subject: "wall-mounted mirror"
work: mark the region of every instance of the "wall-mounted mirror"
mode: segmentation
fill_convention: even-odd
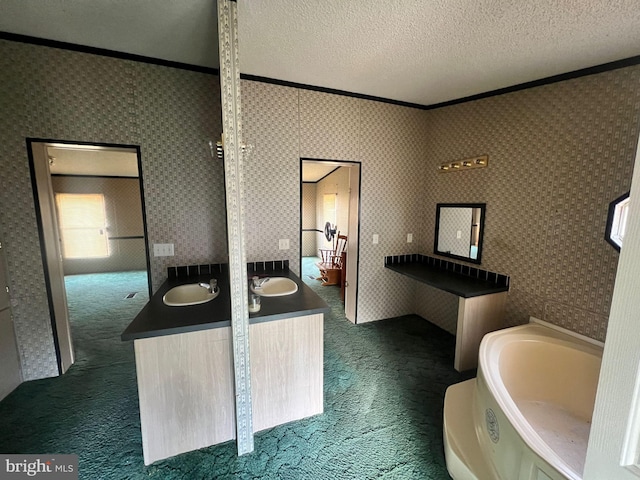
[[[463,260],[468,262],[480,264],[481,260],[486,204],[482,203],[472,204],[445,204],[437,204],[434,244],[434,250],[436,254]]]

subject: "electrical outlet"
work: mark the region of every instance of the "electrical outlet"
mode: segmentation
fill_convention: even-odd
[[[407,243],[412,243],[413,239],[413,237],[412,233],[408,233],[407,236]]]
[[[279,242],[279,250],[288,250],[290,247],[289,243],[289,239],[280,239]]]
[[[173,242],[168,244],[153,244],[154,257],[165,256],[174,256],[174,246]]]
[[[374,244],[378,244],[379,242],[379,235],[377,234],[373,234],[373,236],[372,243]]]

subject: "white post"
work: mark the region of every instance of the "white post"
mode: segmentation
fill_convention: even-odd
[[[242,133],[237,22],[237,5],[235,1],[225,0],[218,0],[218,20],[221,94],[224,137],[224,161],[227,213],[227,227],[229,258],[229,269],[231,296],[231,318],[235,387],[237,446],[239,455],[252,452],[254,448],[253,432],[250,369],[248,305],[247,300],[247,280],[243,222],[244,216],[243,152],[240,146]]]

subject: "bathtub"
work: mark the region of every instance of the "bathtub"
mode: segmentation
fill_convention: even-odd
[[[568,334],[537,320],[533,323],[486,334],[480,345],[477,378],[448,387],[445,397],[444,414],[444,438],[447,467],[454,480],[476,479],[481,480],[560,480],[564,479],[579,480],[582,476],[602,356],[602,344],[573,334]]]

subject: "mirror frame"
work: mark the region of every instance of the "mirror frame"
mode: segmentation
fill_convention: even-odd
[[[475,264],[481,264],[483,241],[486,212],[486,203],[438,203],[436,206],[436,215],[434,239],[434,252],[435,254],[452,258]],[[480,208],[480,218],[479,227],[480,229],[478,241],[478,251],[477,258],[473,259],[470,257],[461,256],[438,250],[438,235],[440,223],[441,207],[464,208]]]

